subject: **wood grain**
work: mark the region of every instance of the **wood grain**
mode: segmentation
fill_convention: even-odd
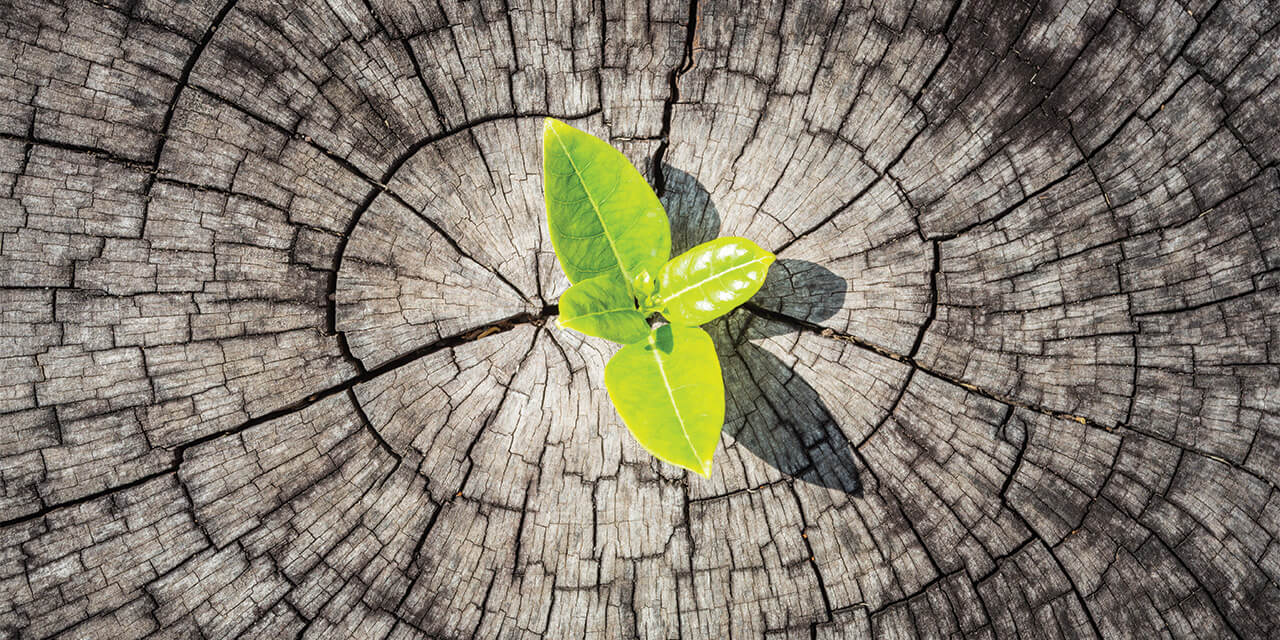
[[[1276,637],[1280,630],[1280,87],[1280,11],[1264,1],[851,2],[407,3],[378,0],[15,3],[0,7],[0,636],[23,638],[401,638]],[[602,368],[617,347],[554,328],[555,302],[566,287],[542,222],[540,132],[547,115],[608,138],[642,170],[668,206],[677,252],[718,235],[746,235],[780,257],[753,303],[710,325],[727,379],[727,425],[710,480],[654,462],[626,432],[604,392]]]

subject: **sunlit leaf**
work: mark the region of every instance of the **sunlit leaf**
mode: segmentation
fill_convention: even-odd
[[[700,328],[663,325],[650,333],[647,340],[624,347],[615,354],[605,367],[605,383],[614,406],[633,435],[645,449],[662,460],[709,477],[713,455],[719,440],[725,412],[724,388],[720,365],[710,336]]]
[[[697,246],[671,260],[661,268],[658,275],[660,304],[667,319],[673,323],[691,326],[701,325],[730,311],[750,299],[763,285],[769,267],[776,257],[749,240],[738,237],[723,237]]]
[[[545,122],[543,138],[544,192],[550,236],[556,254],[569,281],[574,284],[590,278],[619,272],[628,286],[640,272],[657,273],[669,256],[671,243],[667,214],[651,188],[624,155],[602,140],[549,117]]]
[[[646,339],[650,328],[643,315],[635,307],[634,300],[617,274],[610,274],[584,280],[570,287],[559,299],[559,325],[594,337],[598,337],[624,344],[630,344]]]

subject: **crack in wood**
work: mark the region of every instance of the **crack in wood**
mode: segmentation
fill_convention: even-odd
[[[653,169],[654,190],[660,199],[666,193],[666,179],[663,161],[670,143],[670,139],[674,107],[680,98],[679,85],[680,77],[695,65],[694,54],[696,33],[699,20],[698,0],[690,0],[688,12],[683,56],[678,66],[668,73],[669,94],[663,105],[661,131],[658,137],[660,141],[654,154],[652,165]]]
[[[514,4],[271,3],[116,7],[96,0],[62,8],[17,4],[5,16],[0,46],[18,54],[0,76],[8,109],[0,109],[0,337],[7,380],[0,393],[0,596],[0,635],[24,636],[527,636],[824,637],[828,633],[1013,637],[1182,635],[1268,637],[1277,629],[1275,437],[1277,233],[1271,214],[1280,163],[1272,139],[1277,25],[1256,1],[1195,7],[998,4],[959,0],[915,5],[789,2],[744,6],[704,0],[627,7],[590,2],[554,12]],[[521,118],[594,118],[641,160],[669,208],[702,207],[710,231],[758,237],[846,281],[832,289],[788,269],[793,293],[763,298],[729,321],[745,425],[781,437],[787,471],[734,435],[711,481],[677,475],[644,455],[613,416],[599,373],[613,348],[542,326],[559,311],[545,299],[561,285],[537,225],[537,154]],[[814,483],[834,446],[860,475],[858,493]],[[405,259],[393,242],[416,246],[411,228],[429,237],[429,250]],[[465,347],[513,329],[530,332],[528,352],[507,337]]]

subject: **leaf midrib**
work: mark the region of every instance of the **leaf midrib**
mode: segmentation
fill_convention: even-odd
[[[762,256],[752,260],[711,275],[672,294],[664,298],[664,301],[669,302],[678,298],[682,295],[713,280],[724,276],[735,271],[748,267],[756,263],[766,260],[770,256]]]
[[[625,278],[628,276],[627,271],[623,265],[622,259],[600,209],[588,186],[584,177],[562,139],[558,131],[552,126],[551,131],[565,155],[578,179],[581,186],[600,224],[605,237],[613,254],[619,270]]]
[[[686,427],[685,422],[680,412],[678,404],[675,399],[673,390],[668,381],[659,351],[655,346],[651,351],[657,365],[662,383],[681,429],[683,435],[699,465],[705,468],[701,456],[693,444]]]

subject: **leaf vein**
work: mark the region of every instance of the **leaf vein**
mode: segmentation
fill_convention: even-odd
[[[701,457],[696,448],[693,444],[688,432],[685,422],[674,396],[674,391],[670,385],[658,349],[652,351],[658,368],[660,377],[669,399],[684,437],[694,455],[695,459],[701,464],[702,462]]]
[[[623,264],[621,256],[610,234],[599,205],[592,196],[581,171],[563,141],[559,133],[553,127],[550,132],[555,136],[557,141],[578,178],[579,182],[599,221],[619,269],[625,277],[630,277]]]
[[[695,283],[689,285],[671,294],[663,297],[665,301],[670,301],[675,299],[683,294],[728,274],[748,267],[754,264],[762,262],[772,256],[763,256],[750,261],[711,275]]]

